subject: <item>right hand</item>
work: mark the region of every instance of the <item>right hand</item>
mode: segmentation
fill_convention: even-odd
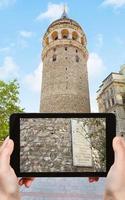
[[[117,136],[113,140],[113,147],[115,155],[115,161],[110,170],[107,176],[106,180],[105,195],[104,200],[116,200],[114,199],[121,200],[125,200],[125,139]]]

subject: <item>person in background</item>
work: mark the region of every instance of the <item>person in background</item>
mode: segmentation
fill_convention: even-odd
[[[21,196],[19,190],[19,184],[20,186],[24,184],[26,187],[30,187],[31,184],[34,179],[33,177],[29,178],[21,178],[19,181],[14,171],[10,165],[10,157],[13,151],[14,145],[13,141],[7,137],[0,148],[0,199],[3,200],[21,200]],[[125,200],[125,140],[121,137],[116,136],[113,140],[113,147],[115,154],[115,161],[110,170],[107,176],[106,180],[106,184],[104,194],[104,200]],[[98,178],[96,178],[90,177],[89,180],[90,182],[97,181],[98,181]]]

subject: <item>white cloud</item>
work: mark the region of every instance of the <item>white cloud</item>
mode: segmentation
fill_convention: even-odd
[[[91,111],[92,112],[98,112],[98,105],[96,99],[97,95],[96,97],[96,93],[92,94],[91,93],[90,97]]]
[[[0,53],[8,53],[10,51],[10,47],[2,47],[4,48],[0,48]]]
[[[20,36],[24,38],[31,38],[33,35],[33,33],[29,31],[27,31],[23,30],[19,32]]]
[[[89,86],[90,90],[90,95],[91,111],[94,112],[98,112],[98,108],[96,100],[97,96],[97,94],[96,93],[102,81],[105,77],[106,68],[103,60],[96,52],[93,52],[89,54],[88,67]]]
[[[119,7],[125,6],[125,0],[104,0],[102,4],[102,5],[107,6],[112,6],[116,8],[121,8]]]
[[[36,19],[39,20],[48,19],[52,21],[61,17],[62,14],[64,9],[64,4],[63,3],[57,4],[49,3],[48,6],[47,11],[43,12],[38,15]],[[68,8],[66,5],[66,10],[68,13]]]
[[[27,77],[24,78],[24,82],[28,85],[29,89],[36,92],[40,92],[41,88],[42,73],[43,66],[42,61],[37,68],[31,73],[25,76]]]
[[[19,67],[18,66],[15,62],[13,58],[14,57],[8,56],[7,55],[4,59],[3,64],[4,65],[0,66],[0,79],[4,80],[4,79],[6,80],[12,78],[17,78],[18,76]]]
[[[88,69],[89,79],[94,80],[92,79],[96,80],[96,78],[102,76],[105,71],[106,67],[105,69],[105,65],[102,59],[97,53],[93,52],[89,54],[88,65]]]
[[[16,1],[17,0],[0,0],[0,8],[8,7],[10,5],[14,4]]]
[[[101,48],[102,47],[104,42],[104,38],[102,34],[97,34],[96,39],[96,44],[97,48]]]
[[[120,37],[116,37],[115,39],[117,43],[117,44],[121,45],[125,45],[125,39],[124,39]]]

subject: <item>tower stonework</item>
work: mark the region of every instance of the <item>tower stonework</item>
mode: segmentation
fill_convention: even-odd
[[[73,20],[68,18],[65,11],[62,16],[59,20],[54,21],[48,28],[43,38],[43,47],[42,58],[43,64],[42,83],[40,105],[40,113],[75,113],[90,112],[90,101],[89,96],[88,77],[87,68],[88,52],[86,47],[87,43],[85,34],[79,24]],[[91,167],[85,164],[83,165],[74,166],[73,163],[74,158],[72,144],[73,146],[71,125],[72,123],[70,118],[67,122],[65,118],[60,122],[55,120],[52,124],[47,118],[43,127],[45,124],[45,131],[48,130],[52,132],[44,136],[43,131],[37,134],[38,139],[41,143],[39,148],[40,152],[44,152],[43,157],[38,156],[38,163],[40,163],[40,166],[45,165],[42,169],[48,171],[51,167],[51,171],[60,171],[64,172],[69,171],[81,172],[88,171],[93,171],[93,163]],[[89,150],[91,153],[91,149],[87,150],[87,144],[84,151],[86,162],[93,158],[87,158]],[[82,154],[81,150],[77,156],[78,158]],[[45,168],[47,165],[49,169]],[[49,165],[51,162],[52,166]],[[42,125],[40,122],[40,126]]]
[[[86,47],[87,43],[86,37],[84,32],[78,23],[73,20],[68,18],[64,12],[62,16],[59,20],[54,21],[48,28],[44,36],[43,41],[43,48],[42,57],[43,65],[42,84],[40,106],[40,112],[63,112],[61,113],[67,112],[71,113],[84,112],[90,112],[90,104],[88,82],[87,64],[88,56],[88,52]]]

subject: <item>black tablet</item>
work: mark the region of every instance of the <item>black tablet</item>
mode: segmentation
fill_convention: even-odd
[[[116,132],[116,122],[115,115],[110,113],[16,113],[10,116],[10,137],[14,142],[14,149],[13,153],[11,157],[11,165],[14,169],[17,176],[20,177],[86,177],[94,177],[98,176],[101,177],[105,177],[114,161],[114,154],[112,146],[112,141],[115,136]]]

